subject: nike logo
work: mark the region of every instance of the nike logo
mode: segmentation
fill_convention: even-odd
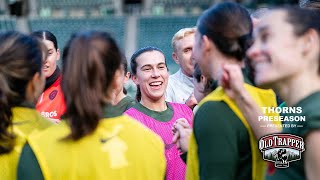
[[[112,136],[108,138],[100,138],[100,142],[103,143],[105,143],[114,137],[116,137],[114,136],[116,135]]]

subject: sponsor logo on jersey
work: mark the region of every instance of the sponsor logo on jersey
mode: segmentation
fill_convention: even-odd
[[[58,90],[53,90],[49,95],[49,99],[52,100],[55,98],[58,92]]]
[[[53,118],[57,116],[57,111],[46,112],[42,111],[41,114],[43,116],[47,118]]]

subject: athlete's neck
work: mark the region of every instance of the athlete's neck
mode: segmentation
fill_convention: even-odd
[[[59,77],[61,73],[59,67],[57,66],[54,72],[51,76],[46,78],[46,81],[44,90],[48,89]]]
[[[288,106],[293,106],[297,104],[298,102],[312,94],[318,91],[320,91],[320,77],[318,76],[314,76],[307,75],[310,73],[304,73],[305,75],[301,73],[294,78],[289,79],[279,82],[279,83],[275,89],[279,94],[282,99],[286,102]]]
[[[142,98],[140,102],[142,105],[151,110],[161,112],[166,110],[167,109],[167,105],[165,101],[164,97],[163,97],[158,100],[153,100],[146,98]]]
[[[117,94],[113,102],[113,105],[117,105],[122,99],[126,97],[126,96],[123,92],[122,90],[118,95]]]

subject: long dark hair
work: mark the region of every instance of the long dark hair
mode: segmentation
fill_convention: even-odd
[[[144,47],[138,50],[131,56],[130,63],[131,70],[133,75],[136,75],[137,71],[137,66],[138,66],[136,61],[137,57],[146,52],[155,51],[157,51],[161,53],[165,56],[162,50],[156,47],[150,46],[146,46],[148,47]],[[141,99],[141,93],[140,88],[137,84],[136,100],[138,103]],[[167,68],[167,63],[165,58],[165,64]]]
[[[62,90],[64,94],[67,108],[66,109],[65,117],[67,120],[71,128],[71,134],[67,137],[76,140],[77,140],[93,132],[96,128],[100,120],[103,116],[103,106],[107,103],[106,99],[111,98],[111,95],[107,93],[111,86],[115,73],[120,67],[122,55],[114,39],[107,32],[93,31],[78,33],[72,37],[64,51],[63,59],[62,84]]]
[[[0,154],[9,153],[13,148],[15,143],[14,141],[15,137],[12,131],[12,113],[11,108],[19,105],[26,101],[26,93],[27,85],[32,79],[36,73],[41,73],[42,65],[45,53],[46,53],[45,46],[35,38],[16,32],[11,32],[0,34],[0,143]]]
[[[125,55],[122,55],[121,64],[123,67],[125,77],[126,76],[128,71],[128,63],[126,58]],[[122,90],[125,95],[127,94],[127,91],[125,87],[123,87],[123,90]]]

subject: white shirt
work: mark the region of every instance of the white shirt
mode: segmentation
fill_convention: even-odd
[[[179,103],[183,103],[183,105],[193,92],[194,90],[193,78],[191,77],[189,77],[182,73],[181,68],[176,72],[176,73],[169,76],[168,87],[167,85],[166,94],[166,101],[171,102]]]

